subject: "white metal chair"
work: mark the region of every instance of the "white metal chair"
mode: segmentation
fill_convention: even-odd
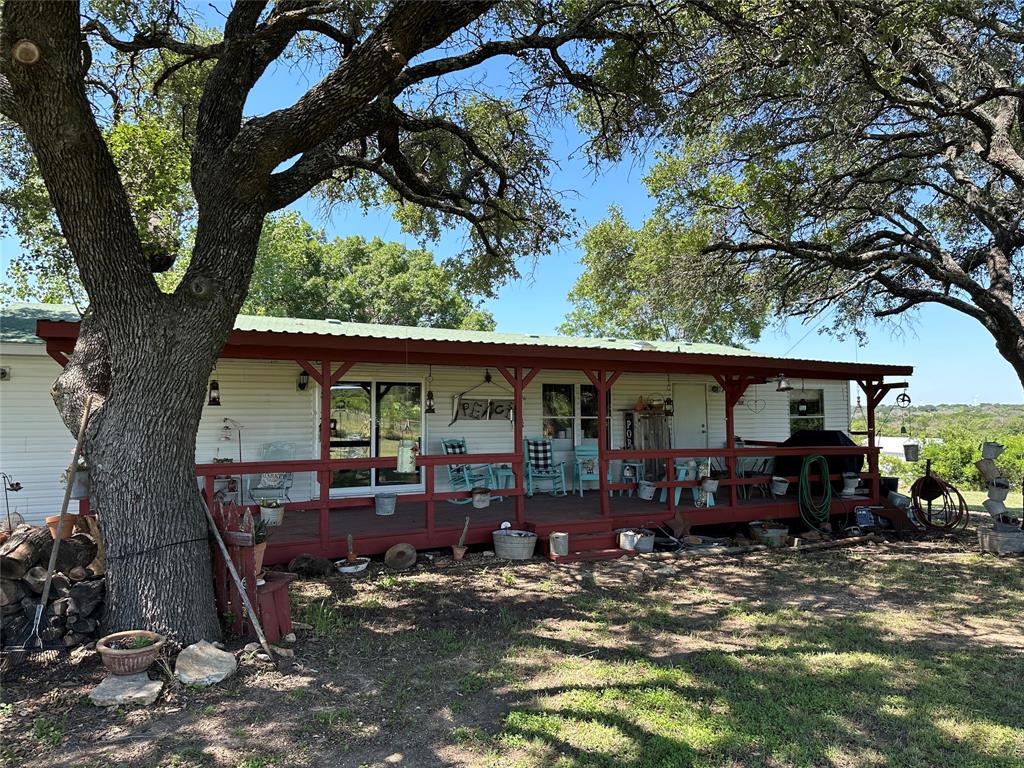
[[[261,499],[285,501],[291,501],[289,491],[293,484],[293,472],[287,472],[270,471],[247,476],[247,495],[251,503],[258,504]],[[265,462],[294,460],[296,449],[294,443],[284,442],[271,442],[262,444],[259,461]]]

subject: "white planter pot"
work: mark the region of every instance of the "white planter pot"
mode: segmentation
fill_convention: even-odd
[[[491,500],[491,491],[487,488],[474,488],[471,490],[472,498],[472,506],[477,509],[488,508]]]
[[[649,500],[653,500],[656,490],[656,486],[651,482],[641,480],[638,485],[637,495],[640,499]]]
[[[268,527],[280,526],[283,521],[284,507],[266,507],[260,506],[260,517]]]
[[[773,476],[771,482],[771,491],[773,495],[778,496],[784,495],[788,492],[789,481],[781,477]]]

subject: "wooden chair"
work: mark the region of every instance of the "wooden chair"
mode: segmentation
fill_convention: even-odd
[[[462,491],[471,491],[474,487],[484,486],[490,489],[498,488],[495,475],[490,465],[451,464],[446,466],[450,486],[453,490]],[[461,455],[468,454],[467,444],[464,437],[441,439],[442,450],[448,455]],[[472,502],[470,498],[463,499],[449,499],[450,503],[461,505]],[[503,497],[491,496],[495,501],[502,501]]]
[[[531,497],[535,490],[534,486],[537,481],[549,481],[551,485],[550,495],[567,496],[564,476],[565,461],[554,464],[552,442],[549,438],[543,438],[536,440],[525,438],[524,444],[526,495]]]
[[[254,553],[253,517],[247,508],[238,506],[223,506],[216,502],[211,511],[216,526],[225,543],[232,562],[241,579],[248,598],[256,613],[268,642],[274,643],[293,631],[288,586],[298,576],[292,573],[272,571],[264,572],[264,584],[257,584]],[[219,547],[211,539],[211,549],[215,595],[219,615],[232,634],[241,637],[254,637],[255,633],[236,584],[231,576]]]

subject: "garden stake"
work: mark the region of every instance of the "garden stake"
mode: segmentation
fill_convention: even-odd
[[[468,529],[470,525],[470,518],[468,515],[465,519],[464,527],[458,543],[458,547],[464,547],[466,538],[468,533]]]
[[[277,662],[274,654],[265,636],[258,618],[249,599],[244,585],[237,571],[208,507],[204,502],[203,506],[206,514],[209,526],[214,536],[223,557],[227,568],[237,588],[261,645],[270,658],[272,664],[277,668]]]

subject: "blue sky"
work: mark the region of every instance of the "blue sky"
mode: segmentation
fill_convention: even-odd
[[[908,391],[916,404],[937,403],[1023,402],[1021,385],[1010,366],[996,352],[993,340],[976,321],[937,305],[917,312],[910,327],[894,334],[891,326],[878,325],[868,329],[869,343],[859,349],[852,338],[842,341],[815,331],[815,321],[806,326],[795,320],[768,330],[752,348],[761,353],[815,359],[910,364],[916,369]],[[605,169],[596,176],[578,150],[582,139],[570,125],[553,137],[552,155],[560,166],[552,180],[554,188],[572,193],[565,204],[575,208],[583,228],[604,218],[610,205],[619,205],[631,222],[638,225],[653,206],[642,182],[648,158],[637,159]],[[535,265],[523,264],[524,278],[501,288],[485,306],[494,314],[499,330],[552,334],[570,309],[566,296],[580,273],[580,251],[574,240],[566,240],[559,249],[540,259]],[[306,199],[293,207],[333,236],[360,235],[416,244],[385,211],[373,211],[365,215],[358,208],[335,209],[328,217]],[[310,76],[282,67],[271,73],[253,92],[247,111],[258,115],[289,103],[312,84]],[[431,247],[439,259],[460,251],[461,233],[452,232]],[[0,239],[0,267],[4,271],[18,248],[16,241]],[[486,74],[490,80],[500,67]]]

